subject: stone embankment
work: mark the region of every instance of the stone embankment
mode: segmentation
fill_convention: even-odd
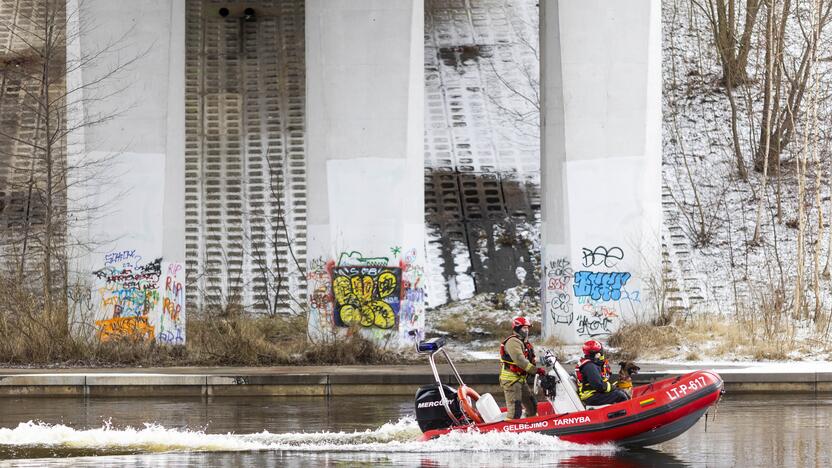
[[[82,369],[0,369],[0,397],[29,396],[110,397],[184,396],[197,397],[256,396],[408,395],[413,395],[419,386],[432,383],[434,378],[428,365],[404,365],[400,366],[338,366],[227,368]],[[675,364],[670,365],[646,364],[634,380],[637,385],[685,373],[694,368],[708,368],[716,370],[724,378],[726,391],[730,394],[765,393],[792,393],[813,394],[832,393],[832,363],[818,363],[814,365],[791,366],[787,364],[772,367],[735,365],[731,364],[702,366]],[[496,362],[461,363],[458,367],[466,384],[483,393],[501,394],[497,381]],[[443,366],[440,370],[443,382],[454,382],[449,368]]]

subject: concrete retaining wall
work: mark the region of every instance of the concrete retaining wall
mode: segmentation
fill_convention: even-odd
[[[211,396],[215,397],[264,396],[328,396],[351,395],[414,395],[417,387],[433,382],[433,376],[428,373],[381,374],[365,373],[344,373],[225,375],[129,373],[56,373],[52,374],[28,374],[0,375],[0,397],[11,396],[61,397],[65,396],[130,397]],[[727,394],[782,393],[819,394],[832,392],[832,372],[807,372],[786,374],[730,373],[723,375]],[[489,392],[498,396],[502,394],[497,382],[496,373],[470,373],[462,375],[466,383],[482,393]],[[678,375],[677,373],[641,373],[636,380],[637,385]],[[453,381],[450,374],[441,374],[444,383]]]

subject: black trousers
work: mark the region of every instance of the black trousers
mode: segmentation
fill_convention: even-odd
[[[597,393],[584,400],[584,404],[594,406],[601,405],[612,404],[628,400],[629,398],[627,394],[621,390],[616,389],[607,393]]]

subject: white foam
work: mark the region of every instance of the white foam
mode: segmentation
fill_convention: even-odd
[[[561,452],[570,451],[615,452],[614,445],[585,446],[562,441],[554,437],[533,433],[486,433],[457,431],[426,442],[418,440],[421,434],[413,418],[407,417],[373,430],[350,432],[272,433],[265,431],[253,434],[212,434],[185,429],[170,429],[154,424],[147,424],[142,429],[129,428],[117,429],[107,424],[98,429],[79,430],[63,425],[52,425],[30,421],[13,428],[0,428],[0,445],[31,446],[125,450],[152,452],[260,451],[273,450],[307,452],[395,452],[430,453],[454,451],[473,452],[518,452],[539,451]]]

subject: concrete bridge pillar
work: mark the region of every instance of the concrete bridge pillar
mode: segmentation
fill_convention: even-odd
[[[551,0],[541,3],[541,59],[543,104],[542,157],[543,264],[542,283],[544,333],[572,343],[592,338],[604,339],[624,322],[647,316],[653,308],[649,284],[660,274],[659,233],[660,229],[661,101],[661,21],[659,0],[641,0],[629,2]]]
[[[423,42],[423,0],[308,0],[306,4],[307,123],[308,231],[307,269],[310,335],[321,336],[357,328],[367,336],[382,342],[412,343],[411,337],[421,335],[424,324],[424,267]]]
[[[67,191],[69,244],[78,244],[70,253],[70,300],[73,324],[106,340],[119,335],[134,335],[171,344],[185,344],[184,263],[184,130],[185,0],[67,0],[67,127],[70,131],[67,140]]]

